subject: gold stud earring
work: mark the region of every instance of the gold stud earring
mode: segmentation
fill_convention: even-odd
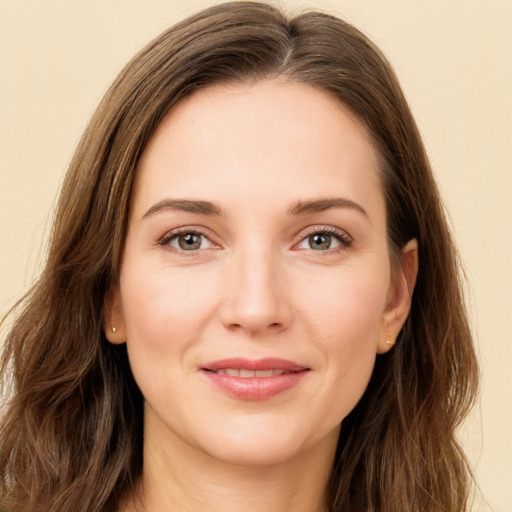
[[[392,339],[390,334],[388,332],[387,336],[386,341],[385,341],[387,345],[391,345],[390,346],[394,345],[395,341]]]
[[[116,329],[117,328],[113,327],[112,328],[113,333],[116,333]]]

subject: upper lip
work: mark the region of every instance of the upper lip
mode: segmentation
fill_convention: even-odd
[[[206,364],[200,368],[204,370],[215,371],[223,369],[240,369],[256,371],[260,371],[277,369],[281,369],[292,372],[297,372],[307,370],[309,370],[309,368],[292,361],[279,358],[248,359],[235,357],[236,358],[229,358],[213,361]]]

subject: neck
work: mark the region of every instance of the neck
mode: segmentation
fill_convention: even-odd
[[[234,464],[219,460],[176,439],[171,443],[153,445],[151,436],[145,436],[143,473],[137,489],[127,498],[120,508],[121,512],[161,512],[172,510],[183,512],[260,512],[264,510],[268,512],[326,512],[325,492],[330,475],[338,433],[334,432],[323,441],[323,445],[304,451],[290,459],[270,464]]]

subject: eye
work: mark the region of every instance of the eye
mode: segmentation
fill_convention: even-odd
[[[167,234],[160,242],[160,245],[169,246],[179,251],[184,251],[189,252],[211,248],[215,246],[205,235],[199,232],[188,230],[190,231],[172,232]]]
[[[309,234],[304,238],[301,241],[297,246],[297,248],[324,252],[326,251],[347,248],[351,245],[352,239],[343,231],[332,228],[325,228],[321,229],[316,229]]]

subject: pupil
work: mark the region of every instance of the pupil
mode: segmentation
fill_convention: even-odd
[[[201,244],[199,235],[191,233],[189,233],[179,237],[179,244],[181,248],[187,250],[194,249],[198,249]]]
[[[312,248],[316,250],[321,249],[327,249],[330,247],[331,243],[331,237],[330,235],[320,234],[316,234],[311,236],[310,237],[310,245],[312,242]]]

